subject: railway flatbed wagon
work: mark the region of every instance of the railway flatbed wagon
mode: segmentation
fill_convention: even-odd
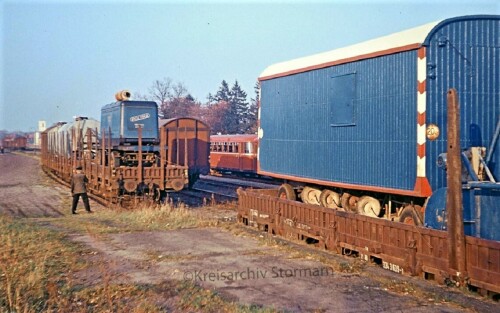
[[[85,118],[78,118],[72,123],[58,123],[49,128],[41,134],[41,147],[42,165],[45,170],[68,182],[77,167],[81,166],[89,180],[88,188],[91,193],[107,201],[131,204],[146,197],[156,201],[160,200],[170,191],[179,191],[193,184],[201,174],[207,174],[209,170],[209,127],[202,122],[193,118],[176,118],[159,122],[156,102],[129,100],[130,94],[127,90],[116,94],[117,101],[104,106],[101,111],[101,121]]]
[[[444,205],[446,198],[448,114],[447,96],[450,89],[455,89],[460,100],[459,140],[464,168],[463,186],[464,207],[471,212],[467,217],[466,233],[483,238],[500,240],[500,232],[496,226],[500,223],[500,148],[499,139],[500,121],[500,15],[477,15],[450,18],[347,47],[272,65],[265,69],[260,76],[260,92],[258,174],[285,180],[278,193],[281,198],[293,199],[334,209],[443,229],[446,216]]]
[[[424,279],[434,280],[441,284],[457,282],[457,268],[450,268],[453,256],[449,251],[449,242],[446,230],[438,230],[355,214],[285,199],[276,198],[277,189],[239,189],[238,194],[238,222],[265,230],[271,234],[294,240],[300,240],[340,254],[357,256],[364,260],[379,264],[385,269],[407,276],[418,276]],[[461,274],[464,279],[463,283],[485,295],[498,296],[500,292],[500,242],[469,236],[465,236],[465,269]]]

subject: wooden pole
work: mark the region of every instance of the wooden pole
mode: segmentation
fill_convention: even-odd
[[[461,173],[462,169],[460,139],[460,106],[456,89],[450,89],[447,94],[448,109],[447,116],[447,140],[448,144],[447,153],[447,193],[446,204],[447,216],[449,268],[459,283],[463,284],[466,274],[465,237],[464,235],[463,214],[462,183]]]

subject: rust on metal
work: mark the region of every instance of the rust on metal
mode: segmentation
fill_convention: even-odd
[[[102,198],[109,202],[118,203],[124,198],[147,197],[158,200],[161,193],[168,189],[180,190],[186,187],[191,179],[196,180],[200,174],[207,174],[209,170],[209,127],[200,121],[192,118],[176,118],[168,121],[160,127],[160,141],[156,152],[147,152],[142,150],[142,129],[137,127],[138,147],[135,151],[121,151],[113,149],[111,130],[101,129],[100,139],[98,129],[88,128],[84,139],[83,129],[72,128],[62,135],[72,138],[71,149],[62,153],[55,146],[60,142],[59,131],[64,123],[58,123],[41,133],[41,153],[42,167],[46,172],[50,172],[65,181],[69,181],[74,170],[78,166],[82,166],[89,180],[88,188],[90,193]]]
[[[255,190],[238,189],[238,218],[239,222],[265,230],[271,234],[279,235],[289,239],[313,241],[317,246],[340,253],[358,253],[363,260],[378,259],[384,268],[406,275],[415,276],[431,276],[441,283],[450,278],[449,263],[449,244],[447,232],[374,218],[284,199],[276,198],[277,189]],[[500,294],[500,242],[466,236],[465,253],[467,268],[463,271],[468,273],[468,283],[473,286]]]

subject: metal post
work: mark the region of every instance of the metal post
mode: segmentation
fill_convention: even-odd
[[[185,140],[184,149],[185,147],[184,156],[184,165],[185,167],[189,167],[188,160],[188,138],[187,127],[184,127]]]
[[[111,183],[111,179],[112,181],[112,170],[113,172],[112,163],[113,162],[111,150],[112,150],[112,134],[111,127],[109,127],[109,131],[108,150],[108,156],[107,158],[109,171],[108,172],[108,178]],[[110,186],[111,184],[110,182]]]
[[[88,127],[86,132],[87,144],[87,151],[86,156],[84,159],[84,170],[87,174],[87,162],[89,166],[91,162],[91,157],[92,139],[92,131],[90,127]]]
[[[162,127],[160,127],[160,166],[161,174],[160,187],[159,185],[160,190],[164,190],[165,188],[165,174],[166,168],[165,164],[166,154],[165,148],[166,150],[166,128]]]
[[[75,138],[76,134],[75,129],[73,126],[71,129],[71,139],[70,141],[67,137],[69,136],[66,136],[67,142],[68,140],[68,145],[65,145],[64,149],[65,148],[69,147],[67,146],[69,145],[73,165],[71,169],[70,167],[70,171],[69,175],[71,176],[78,165],[77,162],[77,158],[76,154],[77,152],[77,148],[75,144]],[[63,159],[66,159],[66,155],[65,158]]]
[[[102,129],[101,149],[101,163],[100,161],[101,167],[101,191],[100,189],[101,194],[103,194],[105,189],[105,161],[106,141],[106,133],[105,129]]]
[[[137,125],[138,131],[138,175],[138,185],[142,183],[143,179],[142,170],[142,125]]]
[[[180,165],[180,144],[179,127],[179,122],[177,119],[176,124],[176,159],[175,163],[178,165]]]
[[[456,276],[457,282],[463,283],[466,275],[465,235],[464,237],[462,189],[461,172],[462,167],[461,160],[460,133],[460,106],[456,89],[450,89],[447,94],[448,109],[447,116],[447,140],[448,144],[447,155],[447,193],[446,204],[447,216],[448,238],[448,246],[449,268]]]

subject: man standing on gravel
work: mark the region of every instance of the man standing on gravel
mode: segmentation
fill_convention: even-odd
[[[73,199],[72,204],[72,214],[77,214],[76,211],[77,205],[80,197],[80,195],[84,203],[85,208],[88,213],[92,213],[88,199],[86,186],[88,179],[82,170],[81,166],[76,167],[76,173],[72,176],[71,183],[71,191]]]

